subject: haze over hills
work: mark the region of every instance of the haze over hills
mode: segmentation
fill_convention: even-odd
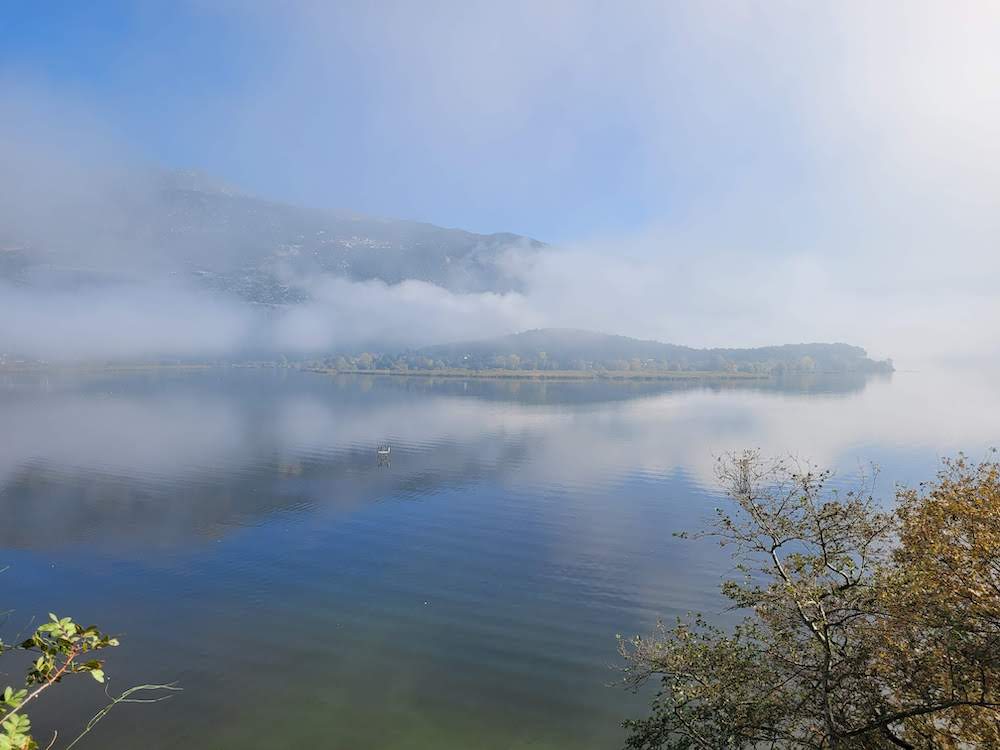
[[[702,349],[567,328],[537,329],[513,335],[475,340],[548,322],[565,289],[564,266],[574,262],[540,241],[510,233],[481,234],[419,222],[300,207],[248,195],[199,173],[133,169],[88,173],[80,185],[39,180],[11,194],[16,200],[0,208],[0,313],[0,357],[83,360],[228,359],[327,355],[331,352],[376,352],[381,366],[529,369],[649,369],[772,372],[778,369],[867,372],[892,368],[870,360],[863,349],[842,344],[808,344],[757,349]],[[535,262],[545,263],[544,273],[531,275]]]
[[[394,33],[385,33],[368,3],[355,9],[364,20],[315,25],[282,5],[259,39],[277,44],[288,23],[307,33],[273,55],[255,53],[245,79],[231,74],[243,48],[224,52],[224,35],[204,33],[208,61],[169,65],[169,44],[157,56],[123,49],[84,86],[87,34],[52,39],[43,20],[34,44],[20,27],[3,51],[39,55],[0,79],[0,351],[26,351],[37,357],[238,351],[269,347],[289,354],[375,347],[395,351],[558,325],[704,346],[761,345],[789,341],[849,341],[910,366],[997,366],[1000,334],[984,321],[1000,319],[996,194],[994,122],[1000,111],[990,96],[995,48],[962,13],[912,19],[920,42],[905,41],[889,11],[866,21],[865,53],[844,60],[803,47],[806,33],[792,23],[784,40],[804,54],[792,78],[778,77],[771,36],[741,24],[785,23],[745,14],[720,38],[713,13],[665,23],[655,2],[655,18],[608,35],[610,18],[584,11],[568,25],[561,13],[531,10],[536,36],[516,34],[524,26],[462,12],[455,34],[432,22],[426,38],[408,33],[433,20],[418,12],[387,14]],[[477,55],[499,27],[534,47],[529,55]],[[680,46],[700,59],[695,67],[679,63],[666,41],[689,21],[707,43]],[[809,27],[838,50],[847,20]],[[923,43],[941,64],[908,70],[912,50]],[[165,65],[156,85],[138,85],[145,68],[120,61]],[[962,54],[927,40],[953,31]],[[236,188],[196,173],[171,171],[188,165],[233,182]],[[110,32],[95,14],[83,15],[100,39]],[[307,13],[341,4],[303,3]],[[176,84],[176,102],[158,95]],[[202,83],[183,84],[185,69]]]
[[[503,255],[508,249],[539,250],[544,244],[509,232],[485,235],[413,221],[372,217],[349,212],[303,208],[246,195],[196,172],[158,172],[113,174],[104,185],[99,206],[82,199],[68,201],[37,221],[8,222],[0,231],[0,279],[30,287],[75,287],[154,279],[188,282],[259,304],[291,304],[309,299],[309,281],[324,274],[356,281],[380,280],[390,284],[410,279],[431,283],[455,292],[507,292],[518,288],[518,279],[504,270]]]

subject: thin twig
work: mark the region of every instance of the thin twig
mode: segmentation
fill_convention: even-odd
[[[182,691],[183,689],[176,686],[176,682],[166,684],[150,684],[135,686],[125,691],[92,717],[84,729],[65,749],[69,750],[73,747],[86,735],[117,705],[121,703],[154,703],[169,699],[171,695],[164,695],[147,699],[134,699],[129,697],[136,692],[150,690]]]

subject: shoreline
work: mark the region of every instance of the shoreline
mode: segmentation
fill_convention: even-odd
[[[595,370],[516,370],[484,369],[478,370],[458,368],[397,370],[393,369],[341,369],[294,364],[284,364],[265,362],[230,362],[226,363],[145,363],[99,364],[13,363],[0,365],[0,375],[40,373],[113,373],[173,371],[198,371],[233,368],[245,369],[290,370],[326,375],[367,376],[524,381],[601,382],[623,383],[665,381],[765,381],[779,379],[784,376],[770,373],[750,373],[719,371],[684,371],[662,370],[629,371]],[[786,373],[784,375],[839,375],[848,373],[828,372]]]
[[[369,370],[302,367],[302,371],[328,375],[377,375],[381,376],[500,380],[525,380],[625,382],[675,380],[762,380],[772,378],[767,374],[739,373],[716,371],[603,371],[577,370],[467,370],[463,369],[393,370],[387,369]]]
[[[62,364],[42,363],[34,364],[0,365],[0,374],[30,373],[85,372],[89,373],[112,372],[134,372],[161,370],[198,370],[222,368],[236,366],[231,364],[125,364],[107,365],[85,364]]]

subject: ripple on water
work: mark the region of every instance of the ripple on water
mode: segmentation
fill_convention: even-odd
[[[882,463],[884,482],[926,477],[938,454],[998,443],[996,427],[985,415],[1000,413],[997,394],[983,390],[935,391],[934,381],[869,390],[855,382],[803,389],[652,389],[629,398],[614,390],[518,389],[326,378],[294,373],[223,371],[154,380],[134,375],[33,385],[0,381],[0,412],[6,427],[0,459],[0,546],[17,574],[4,577],[20,612],[72,611],[125,634],[125,644],[108,667],[117,680],[136,682],[178,679],[185,686],[184,698],[143,713],[143,743],[155,748],[303,745],[333,747],[607,747],[620,743],[619,719],[642,710],[643,698],[604,686],[615,679],[616,635],[649,630],[658,619],[698,609],[725,620],[717,583],[732,567],[716,546],[673,538],[672,531],[697,529],[721,501],[712,479],[713,455],[756,446],[766,453],[793,452],[839,468],[837,487],[846,487],[859,458]],[[130,722],[102,723],[102,747],[132,747],[136,738]],[[379,465],[374,446],[392,444],[389,465]],[[70,722],[71,711],[37,721]]]

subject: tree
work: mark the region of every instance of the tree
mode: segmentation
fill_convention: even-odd
[[[70,618],[49,614],[49,621],[38,627],[29,638],[15,645],[4,644],[0,639],[0,654],[12,650],[29,652],[37,657],[29,666],[22,687],[6,686],[0,697],[0,750],[36,750],[39,746],[33,737],[32,725],[26,709],[46,691],[71,674],[88,674],[99,683],[105,683],[104,660],[90,658],[96,653],[118,645],[118,640],[99,631],[95,626],[81,627]],[[148,691],[179,690],[174,685],[140,685],[125,691],[91,719],[79,736],[65,746],[68,750],[93,728],[114,707],[122,703],[151,703],[170,697],[161,694],[148,697]],[[54,748],[57,737],[53,736],[46,748]]]
[[[732,511],[720,509],[710,535],[731,546],[741,578],[722,585],[725,596],[748,614],[732,631],[721,630],[697,616],[679,620],[671,629],[661,625],[655,637],[620,640],[627,680],[635,686],[656,675],[661,683],[648,718],[625,722],[628,748],[725,749],[988,748],[1000,745],[1000,466],[995,461],[974,465],[962,457],[946,464],[936,480],[917,490],[899,490],[896,506],[884,511],[869,492],[830,490],[831,473],[785,461],[767,461],[753,452],[721,459],[717,474],[734,505]]]
[[[937,481],[920,490],[908,489],[898,492],[899,545],[893,552],[894,567],[889,571],[885,606],[906,615],[892,652],[886,655],[887,680],[906,684],[913,701],[928,705],[950,702],[954,704],[947,712],[936,712],[910,718],[909,724],[914,736],[932,738],[940,748],[1000,747],[1000,714],[981,710],[981,704],[1000,701],[1000,498],[1000,464],[991,461],[973,465],[963,455],[945,462]]]
[[[722,354],[715,353],[710,358],[709,370],[716,372],[723,372],[727,371],[728,361]]]

